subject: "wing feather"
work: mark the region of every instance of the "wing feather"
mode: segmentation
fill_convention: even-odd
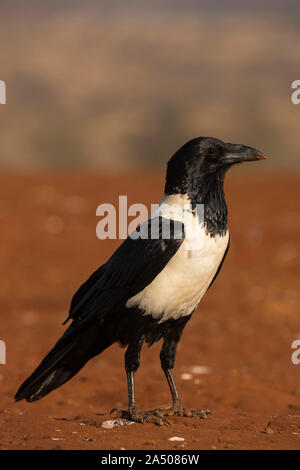
[[[85,321],[96,315],[103,316],[119,304],[126,302],[129,298],[145,288],[163,269],[182,244],[184,237],[184,227],[181,222],[159,217],[149,219],[136,230],[133,235],[128,237],[105,264],[98,268],[78,290],[72,298],[68,319]],[[157,229],[155,240],[149,236],[154,225]]]

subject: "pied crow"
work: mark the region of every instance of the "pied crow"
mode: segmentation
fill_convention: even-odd
[[[112,415],[138,422],[167,423],[165,416],[175,415],[207,417],[208,410],[191,410],[184,408],[178,395],[172,373],[175,361],[176,349],[186,323],[190,320],[202,297],[214,281],[225,259],[229,245],[229,234],[227,224],[227,209],[223,189],[225,173],[232,165],[246,161],[255,161],[265,158],[260,151],[244,145],[225,143],[216,138],[200,137],[187,142],[168,160],[164,198],[152,216],[124,241],[107,262],[95,271],[73,296],[67,321],[72,320],[71,324],[37,368],[21,386],[15,397],[17,401],[25,399],[29,402],[37,401],[70,379],[92,358],[116,342],[127,347],[125,354],[125,365],[128,387],[128,410],[112,409]],[[161,366],[165,374],[172,395],[173,405],[169,408],[142,412],[136,407],[134,382],[134,375],[139,367],[141,347],[145,341],[149,346],[161,339],[163,340],[160,356]]]

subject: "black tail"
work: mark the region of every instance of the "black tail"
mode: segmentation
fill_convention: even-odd
[[[74,321],[69,327],[37,368],[21,386],[15,396],[16,401],[26,399],[29,403],[40,399],[72,378],[85,364],[90,359],[103,351],[113,343],[107,337],[104,328],[94,322],[80,329]]]

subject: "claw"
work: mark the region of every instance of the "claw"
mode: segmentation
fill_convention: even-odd
[[[169,427],[171,426],[169,421],[161,414],[157,411],[159,410],[151,410],[146,412],[145,411],[146,418],[148,420],[152,420],[153,423],[159,426],[163,426],[164,425]]]
[[[168,416],[174,416],[176,415],[182,417],[199,417],[200,419],[204,419],[208,418],[208,416],[213,414],[208,410],[206,409],[201,410],[189,409],[185,408],[180,404],[176,404],[171,407],[166,409],[163,409],[159,408],[148,412],[161,417]]]
[[[162,425],[170,426],[170,424],[166,418],[162,416],[157,413],[147,412],[143,413],[136,410],[121,410],[114,407],[110,412],[110,416],[117,418],[125,419],[129,421],[140,423],[150,423],[154,424],[158,426],[164,426]]]
[[[164,409],[160,409],[160,408],[144,412],[140,412],[136,409],[128,410],[121,410],[114,407],[110,412],[110,416],[117,418],[124,419],[135,422],[140,423],[150,423],[154,424],[158,426],[171,426],[170,422],[166,418],[166,416],[172,416],[176,415],[182,417],[198,417],[201,419],[205,419],[212,414],[209,410],[205,409],[201,410],[190,409],[184,408],[182,405],[176,404],[170,408]]]
[[[110,414],[111,417],[118,418],[121,416],[119,415],[121,410],[117,409],[118,408],[114,408],[112,409],[111,409],[109,414]],[[115,417],[114,414],[114,413],[116,413]]]
[[[206,409],[202,409],[204,410],[198,410],[200,411],[194,410],[192,410],[192,412],[196,412],[199,416],[201,419],[205,419],[209,417],[207,416],[212,416],[213,414],[210,410]]]

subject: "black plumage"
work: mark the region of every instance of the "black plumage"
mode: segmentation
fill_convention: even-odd
[[[202,227],[206,245],[198,252],[211,261],[213,267],[207,272],[201,268],[201,260],[189,259],[187,227],[184,221],[165,217],[164,212],[150,219],[137,229],[134,237],[128,237],[105,264],[95,271],[73,296],[67,321],[73,320],[69,327],[33,373],[22,385],[15,396],[16,400],[25,399],[30,402],[38,400],[70,379],[92,358],[117,341],[127,348],[125,355],[125,368],[127,373],[129,397],[129,411],[115,410],[116,415],[140,422],[149,421],[158,424],[165,422],[164,416],[175,413],[188,416],[195,414],[203,418],[208,413],[187,410],[181,405],[171,371],[174,365],[177,345],[185,325],[189,321],[203,294],[213,283],[220,270],[228,251],[229,243],[227,224],[227,213],[223,185],[226,172],[234,163],[262,159],[262,153],[250,147],[228,144],[213,138],[196,138],[179,149],[168,163],[165,190],[165,200],[184,200],[189,202],[191,212],[197,217],[197,204],[204,204],[204,220],[198,220],[198,226]],[[144,341],[149,345],[163,338],[160,360],[173,397],[173,405],[170,409],[141,413],[136,407],[134,389],[134,374],[139,366],[141,348]],[[153,225],[157,228],[156,239],[150,236]],[[199,277],[199,294],[197,290],[197,280],[193,279],[194,270]]]

